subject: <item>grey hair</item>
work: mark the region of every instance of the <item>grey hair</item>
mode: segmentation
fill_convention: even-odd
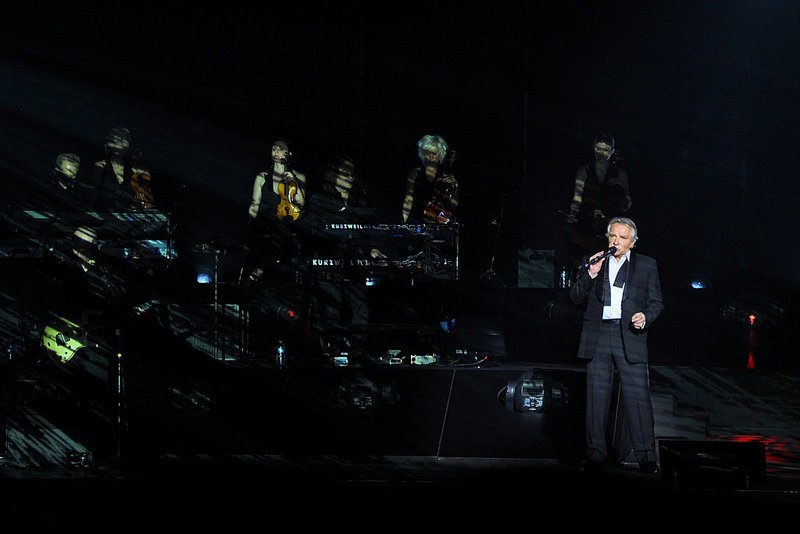
[[[637,227],[633,220],[629,218],[625,217],[614,217],[608,222],[607,229],[607,234],[610,233],[610,229],[613,224],[622,224],[627,226],[632,229],[633,235],[633,240],[636,241],[638,240],[638,232]]]
[[[423,164],[425,163],[425,159],[423,153],[424,150],[435,150],[443,161],[448,149],[448,145],[442,137],[437,135],[425,135],[417,142],[418,152],[418,156]]]

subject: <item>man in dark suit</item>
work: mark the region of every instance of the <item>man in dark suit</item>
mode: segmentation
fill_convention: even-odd
[[[655,453],[654,424],[649,388],[647,332],[663,309],[663,304],[656,260],[632,251],[638,238],[636,224],[626,217],[616,217],[609,221],[607,232],[609,251],[613,246],[616,250],[606,258],[602,251],[591,257],[586,267],[571,287],[571,300],[577,304],[586,304],[578,356],[587,360],[587,403],[586,425],[587,455],[582,467],[587,471],[601,468],[607,457],[606,428],[612,396],[615,368],[619,377],[622,401],[629,424],[632,444],[640,469],[644,472],[656,474],[658,470]]]

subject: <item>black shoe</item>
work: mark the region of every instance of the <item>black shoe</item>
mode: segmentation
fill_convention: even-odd
[[[640,472],[647,474],[654,475],[659,474],[659,469],[657,463],[652,461],[641,463],[639,467]]]
[[[601,462],[585,459],[581,461],[580,467],[580,471],[586,473],[595,473],[603,471],[605,468],[605,464]]]

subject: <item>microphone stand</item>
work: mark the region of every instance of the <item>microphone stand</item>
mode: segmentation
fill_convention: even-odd
[[[481,275],[480,279],[483,281],[488,281],[493,279],[497,276],[494,270],[494,266],[498,245],[501,230],[504,216],[505,202],[508,195],[504,194],[499,213],[492,222],[496,227],[496,231],[493,246],[493,250],[489,269]]]
[[[117,338],[118,347],[116,373],[117,384],[116,391],[116,449],[115,453],[117,465],[119,468],[123,461],[123,450],[124,428],[126,421],[124,416],[125,400],[125,393],[123,369],[123,355],[120,326],[115,331]]]

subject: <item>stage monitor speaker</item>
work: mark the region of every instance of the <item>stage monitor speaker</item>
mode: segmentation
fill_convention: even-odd
[[[766,478],[766,457],[764,444],[759,442],[659,440],[660,461],[663,480],[676,487],[749,489],[751,484],[764,482]]]

